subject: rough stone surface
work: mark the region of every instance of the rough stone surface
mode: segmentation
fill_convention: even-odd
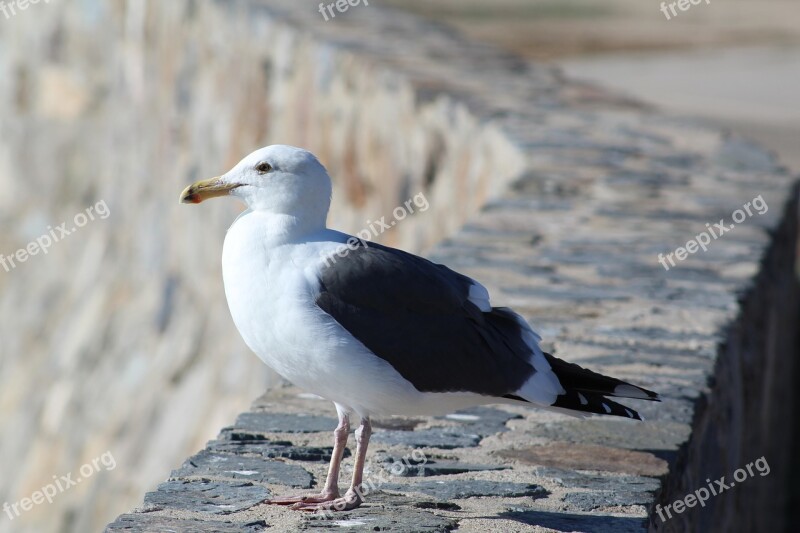
[[[484,407],[474,407],[476,408],[467,409],[439,418],[441,419],[458,423],[457,430],[461,432],[473,433],[483,437],[507,431],[507,422],[511,420],[517,420],[522,418],[522,415],[510,413],[499,409]]]
[[[542,467],[538,467],[533,470],[540,476],[546,477],[562,487],[606,491],[624,490],[629,492],[656,491],[660,485],[658,479],[652,477],[619,475],[600,475],[593,472],[570,470]]]
[[[457,414],[453,414],[437,418],[453,424],[444,428],[433,428],[410,431],[400,431],[396,430],[376,431],[372,438],[377,442],[393,445],[400,445],[415,448],[430,448],[451,449],[477,446],[483,437],[506,431],[506,423],[510,420],[522,418],[521,416],[491,408],[479,407],[461,411]]]
[[[594,511],[597,509],[607,509],[619,506],[623,506],[640,505],[645,506],[649,505],[653,498],[653,492],[636,492],[624,490],[624,486],[611,491],[576,492],[565,495],[563,501],[572,508],[576,508],[582,511]]]
[[[596,470],[652,476],[659,476],[667,473],[667,462],[663,459],[657,457],[650,453],[639,452],[610,447],[560,442],[554,442],[546,445],[510,450],[502,450],[498,452],[499,456],[528,464],[580,470]]]
[[[275,441],[246,439],[244,440],[221,440],[209,442],[208,447],[209,451],[246,455],[256,455],[267,458],[283,458],[298,461],[327,461],[332,453],[332,447],[320,447],[294,446],[290,441]],[[348,447],[344,451],[345,459],[352,454]],[[227,435],[232,438],[232,434]]]
[[[149,514],[145,515],[139,514],[126,514],[119,517],[105,529],[106,533],[134,532],[139,533],[162,533],[169,532],[194,533],[255,533],[267,530],[268,526],[266,522],[261,520],[249,523],[239,523],[183,518],[176,518],[165,516]]]
[[[213,514],[228,514],[248,509],[262,502],[270,496],[270,492],[265,488],[249,482],[231,482],[200,480],[170,480],[160,485],[155,492],[146,493],[144,500],[146,512],[159,511],[164,509],[198,512]]]
[[[243,434],[287,433],[332,432],[336,427],[337,423],[336,419],[321,416],[309,415],[289,415],[278,413],[256,412],[258,413],[245,413],[240,415],[231,431],[235,440],[244,440]]]
[[[510,305],[533,323],[549,352],[661,392],[663,403],[630,402],[649,422],[571,419],[518,406],[501,407],[511,418],[489,426],[439,417],[376,433],[372,449],[403,457],[418,443],[438,459],[474,464],[504,464],[512,468],[433,477],[422,480],[534,484],[550,492],[544,498],[491,496],[457,499],[458,509],[414,507],[420,499],[386,495],[387,503],[368,503],[362,512],[392,512],[399,531],[406,515],[455,523],[463,533],[542,527],[582,531],[701,530],[781,531],[796,466],[786,422],[794,419],[798,313],[797,252],[798,205],[794,179],[760,148],[687,119],[666,116],[604,90],[563,79],[555,69],[529,63],[405,14],[370,6],[325,24],[314,3],[295,0],[177,1],[42,3],[2,26],[0,54],[0,139],[0,216],[10,230],[0,233],[0,251],[7,255],[102,199],[112,214],[0,278],[1,349],[0,404],[13,415],[0,417],[0,472],[0,501],[14,502],[109,450],[118,464],[12,522],[15,533],[61,527],[77,532],[94,531],[141,501],[142,494],[232,420],[264,386],[263,365],[246,350],[229,320],[219,277],[219,255],[225,230],[240,208],[222,201],[197,210],[177,205],[175,195],[191,180],[223,171],[255,147],[274,142],[304,145],[325,161],[336,182],[331,225],[352,233],[423,191],[431,209],[413,216],[379,239],[425,255],[482,281],[496,305]],[[208,481],[177,479],[153,496],[176,519],[221,521],[211,494],[234,510],[224,517],[242,524],[264,521],[276,531],[298,531],[310,517],[255,502],[266,493],[292,492],[291,486],[230,481],[209,466]],[[227,433],[216,440],[286,441],[301,448],[331,446],[332,406],[279,387],[255,411],[329,418],[283,418],[284,423]],[[662,485],[648,506],[640,504],[651,489],[622,490],[618,463],[599,459],[595,469],[610,468],[617,476],[575,468],[592,465],[595,449],[571,450],[571,464],[541,457],[555,472],[499,452],[567,442],[645,454],[667,462],[668,475],[636,472]],[[653,502],[668,503],[763,456],[773,469],[663,524],[653,521]],[[768,207],[666,271],[657,261],[721,219],[730,225],[731,214],[760,195]],[[253,455],[253,460],[293,464],[312,473],[315,490],[325,476],[326,462]],[[371,465],[369,476],[387,484],[420,480],[394,479],[379,465]]]
[[[542,498],[547,496],[548,492],[541,487],[530,484],[473,480],[443,480],[441,481],[418,481],[408,484],[385,484],[380,486],[381,490],[396,492],[405,492],[420,493],[442,500],[449,500],[476,497],[494,496],[501,497],[531,497]]]
[[[451,449],[478,446],[481,439],[478,434],[462,433],[457,430],[429,429],[424,429],[411,432],[397,431],[376,431],[371,439],[376,443],[404,446],[414,448],[430,448]]]
[[[252,457],[206,451],[200,453],[188,459],[181,468],[171,473],[171,478],[178,479],[189,477],[215,476],[233,479],[253,481],[263,483],[273,483],[295,487],[310,488],[312,483],[312,475],[301,467],[277,461],[266,461],[260,457]]]
[[[379,494],[372,497],[373,503],[369,508],[360,508],[352,511],[331,516],[312,516],[302,524],[301,530],[315,531],[353,531],[357,532],[394,531],[406,533],[443,533],[455,529],[457,524],[454,519],[441,516],[428,512],[408,509],[411,504],[411,500]]]
[[[415,462],[413,458],[393,456],[381,457],[376,454],[375,460],[380,462],[383,466],[384,470],[394,475],[405,477],[425,477],[445,475],[452,475],[470,472],[476,472],[494,470],[501,470],[509,467],[500,465],[473,464],[457,461],[442,459],[435,459],[428,457],[425,461]]]

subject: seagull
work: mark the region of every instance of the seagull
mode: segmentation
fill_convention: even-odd
[[[365,240],[325,227],[332,194],[332,182],[325,168],[310,151],[287,145],[272,145],[252,152],[226,174],[190,185],[179,195],[182,203],[198,203],[213,197],[234,196],[248,206],[227,231],[223,247],[222,264],[225,292],[232,318],[246,345],[264,362],[285,379],[334,403],[338,416],[333,451],[324,487],[319,494],[279,497],[266,502],[308,511],[356,509],[363,501],[363,473],[373,416],[445,414],[462,408],[491,403],[520,404],[578,415],[611,415],[641,420],[639,413],[606,397],[617,397],[659,401],[656,393],[556,358],[539,347],[541,338],[521,316],[507,307],[492,307],[487,289],[478,282],[447,267],[406,252]],[[350,487],[342,497],[338,484],[340,466],[349,434],[351,417],[358,417],[354,469]]]

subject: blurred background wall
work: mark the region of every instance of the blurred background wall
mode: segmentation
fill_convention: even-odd
[[[349,59],[259,10],[259,2],[146,1],[106,2],[88,0],[76,3],[35,4],[0,23],[0,224],[0,253],[10,256],[66,221],[70,231],[76,215],[99,203],[109,211],[42,252],[0,273],[0,502],[14,503],[60,477],[109,452],[117,467],[93,475],[56,497],[53,504],[36,506],[13,521],[0,519],[1,531],[94,531],[137,502],[187,456],[198,449],[277,380],[244,346],[230,320],[222,289],[220,255],[226,229],[242,208],[233,202],[212,202],[199,208],[178,205],[178,192],[192,181],[224,172],[249,152],[266,144],[289,143],[312,149],[328,167],[337,182],[330,225],[355,233],[421,192],[438,209],[417,213],[376,239],[420,252],[457,228],[490,194],[518,172],[521,163],[515,151],[487,125],[474,123],[446,98],[419,103],[401,80],[379,68]]]
[[[256,9],[268,1],[134,0],[114,2],[85,0],[34,4],[10,17],[0,15],[0,254],[9,255],[100,201],[109,207],[110,216],[93,221],[42,253],[0,275],[0,502],[13,502],[110,451],[117,468],[99,473],[14,521],[0,520],[0,531],[90,531],[137,504],[143,495],[276,380],[239,340],[224,304],[219,263],[225,230],[240,209],[232,202],[212,202],[197,208],[177,205],[177,194],[191,181],[223,172],[251,150],[270,143],[300,144],[316,152],[334,176],[336,192],[331,225],[356,232],[422,190],[435,207],[382,236],[382,241],[421,252],[454,230],[492,194],[521,170],[520,156],[486,125],[470,123],[448,99],[416,103],[403,83],[377,66],[357,63]],[[458,27],[475,37],[533,58],[565,63],[570,74],[613,85],[675,112],[700,112],[757,136],[789,162],[796,163],[796,94],[786,88],[797,82],[798,33],[794,3],[773,1],[702,4],[668,22],[654,4],[526,1],[425,3],[391,2]],[[751,69],[745,61],[759,66],[759,83],[708,82]],[[707,89],[711,95],[702,106],[677,89],[681,83]],[[734,105],[714,95],[734,94]]]

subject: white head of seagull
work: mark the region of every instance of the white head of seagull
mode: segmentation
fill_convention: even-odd
[[[331,180],[325,168],[313,154],[305,150],[287,145],[272,145],[252,152],[228,172],[218,177],[198,182],[186,188],[180,195],[181,203],[199,203],[206,199],[226,195],[238,197],[252,210],[293,217],[318,227],[324,227],[331,200],[332,189]]]

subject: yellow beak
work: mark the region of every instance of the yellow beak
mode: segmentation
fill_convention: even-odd
[[[236,184],[226,183],[222,181],[221,177],[216,177],[210,179],[199,181],[185,188],[180,196],[180,203],[192,203],[196,204],[210,198],[228,195],[234,189],[242,185]]]

